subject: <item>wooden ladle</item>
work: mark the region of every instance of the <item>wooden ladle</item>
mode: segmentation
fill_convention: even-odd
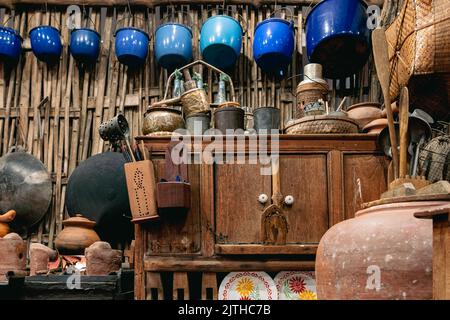
[[[377,28],[372,33],[372,38],[373,54],[377,73],[383,93],[387,117],[392,150],[392,156],[394,175],[397,179],[399,175],[399,161],[396,134],[394,124],[393,113],[391,108],[390,85],[389,59],[388,54],[388,47],[385,32],[383,28]]]

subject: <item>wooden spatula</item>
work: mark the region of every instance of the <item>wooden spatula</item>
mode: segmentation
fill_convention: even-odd
[[[393,113],[391,107],[391,101],[389,89],[390,89],[390,75],[389,68],[388,47],[384,29],[378,28],[372,32],[372,42],[374,59],[377,73],[383,93],[387,117],[392,150],[392,156],[394,172],[395,177],[398,178],[399,162],[396,133],[394,125]]]
[[[401,91],[400,99],[399,104],[400,140],[400,149],[399,178],[405,178],[407,174],[407,152],[409,140],[408,138],[409,106],[409,93],[407,88],[403,87]]]

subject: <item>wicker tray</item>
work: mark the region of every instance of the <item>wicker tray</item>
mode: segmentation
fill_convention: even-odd
[[[309,134],[332,133],[358,133],[358,126],[357,122],[347,117],[337,116],[321,115],[319,116],[309,116],[296,120],[288,122],[285,130],[286,134]]]

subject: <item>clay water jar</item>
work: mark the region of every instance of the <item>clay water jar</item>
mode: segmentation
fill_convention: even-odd
[[[64,228],[58,235],[55,241],[56,248],[60,254],[67,255],[84,255],[85,249],[94,243],[101,240],[94,230],[96,223],[78,214],[75,216],[63,221]]]
[[[447,201],[416,201],[379,205],[357,212],[356,217],[337,224],[327,231],[321,240],[316,254],[316,276],[318,299],[342,299],[346,300],[373,299],[432,299],[432,221],[414,218],[414,212],[427,210],[450,203]],[[377,274],[379,274],[380,286],[376,285]]]
[[[381,118],[372,121],[362,128],[362,131],[366,133],[371,134],[377,135],[381,133],[381,131],[388,126],[388,122],[386,118]]]
[[[379,119],[382,117],[381,103],[371,102],[364,102],[362,103],[355,104],[347,108],[347,112],[348,116],[357,122],[360,129],[364,128],[368,124],[374,120]]]

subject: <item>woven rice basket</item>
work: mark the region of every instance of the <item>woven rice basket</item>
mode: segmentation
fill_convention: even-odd
[[[388,42],[391,73],[391,86],[390,88],[391,98],[394,99],[398,96],[401,88],[407,85],[411,77],[415,75],[421,75],[441,73],[450,73],[450,0],[404,0],[400,13],[386,31],[386,37]]]
[[[338,134],[347,133],[358,133],[358,124],[353,120],[347,117],[332,116],[326,115],[319,116],[307,116],[298,120],[290,121],[287,124],[286,130],[285,130],[287,134],[303,134],[340,133]]]

